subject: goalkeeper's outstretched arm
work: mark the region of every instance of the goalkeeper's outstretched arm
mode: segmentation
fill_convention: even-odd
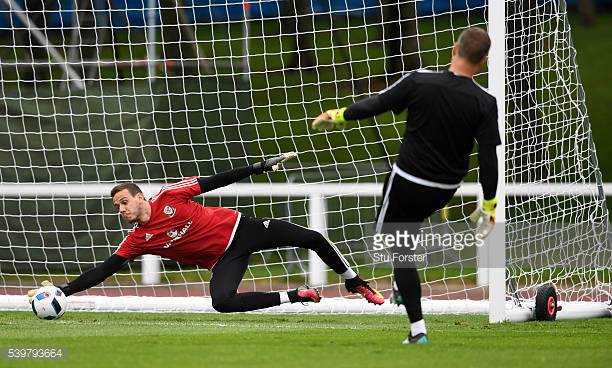
[[[255,164],[234,169],[210,176],[197,178],[202,194],[234,183],[254,174],[260,174],[265,172],[278,170],[284,162],[297,156],[294,152],[288,152],[275,157],[264,160]]]
[[[359,101],[353,104],[346,108],[344,112],[344,118],[347,120],[358,120],[375,116],[388,111],[392,110],[392,106],[390,105],[377,94],[367,98]]]
[[[344,128],[347,121],[356,120],[373,117],[380,114],[388,111],[392,111],[398,113],[406,109],[408,94],[413,90],[411,74],[407,74],[391,86],[377,94],[357,102],[347,107],[343,108],[328,110],[317,117],[312,124],[312,128],[319,130],[324,130],[338,128]]]
[[[317,117],[312,124],[313,129],[324,130],[338,128],[343,128],[347,121],[358,120],[375,116],[388,111],[392,110],[392,106],[387,103],[380,95],[375,95],[359,101],[345,108],[328,110]]]
[[[68,296],[95,286],[99,284],[122,268],[122,266],[128,262],[126,258],[113,254],[109,258],[99,265],[85,272],[74,280],[64,285],[58,286],[63,291],[66,296]]]
[[[114,254],[101,264],[85,272],[72,282],[58,286],[63,291],[66,296],[68,296],[87,289],[97,285],[118,271],[124,264],[129,261],[125,258]],[[36,288],[28,291],[29,302],[31,303],[36,292]],[[47,280],[43,280],[42,286],[51,286],[53,284]]]

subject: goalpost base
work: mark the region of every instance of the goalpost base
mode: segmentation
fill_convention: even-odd
[[[594,318],[612,317],[612,306],[609,304],[601,302],[558,302],[561,309],[557,312],[556,319],[561,320],[581,319]],[[506,320],[509,322],[518,322],[531,321],[535,320],[535,305],[523,307],[516,307],[506,310]]]
[[[68,300],[68,311],[125,312],[174,312],[209,313],[216,312],[212,306],[211,297],[145,297],[129,296],[117,297],[95,296],[70,296]],[[365,314],[405,314],[404,308],[387,302],[380,306],[370,304],[362,299],[332,298],[324,298],[320,303],[296,304],[285,304],[275,307],[257,311],[254,313],[300,313],[323,314],[339,313],[344,314],[358,313]],[[488,300],[422,300],[424,314],[477,314],[484,315],[488,314],[489,304]],[[557,314],[557,319],[571,319],[612,317],[612,306],[606,303],[598,302],[560,302],[561,309]],[[520,322],[534,320],[534,306],[517,307],[510,300],[506,304],[506,322]],[[0,297],[0,311],[26,311],[31,309],[26,296],[16,295],[5,295]]]

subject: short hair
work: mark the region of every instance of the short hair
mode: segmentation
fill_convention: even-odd
[[[467,60],[471,63],[475,65],[479,64],[487,55],[491,45],[491,41],[488,34],[484,29],[477,27],[470,27],[463,31],[459,37],[458,42],[459,46],[459,50],[458,52],[459,56]]]
[[[123,183],[119,184],[112,188],[111,192],[111,198],[119,192],[125,189],[127,189],[132,196],[136,196],[139,193],[143,193],[141,189],[135,184],[130,182],[126,182],[128,183]]]

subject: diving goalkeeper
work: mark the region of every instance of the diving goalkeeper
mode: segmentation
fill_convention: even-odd
[[[285,154],[248,166],[239,168],[208,177],[191,177],[177,183],[164,186],[157,194],[147,200],[138,186],[133,183],[122,183],[110,190],[113,203],[123,218],[134,225],[116,251],[105,261],[67,284],[60,286],[66,296],[91,288],[115,273],[127,262],[143,254],[154,254],[188,264],[197,265],[211,270],[210,290],[213,307],[220,312],[243,312],[276,306],[285,303],[308,302],[319,302],[321,297],[315,288],[301,287],[291,291],[238,293],[237,289],[247,268],[250,256],[255,252],[273,248],[294,246],[314,250],[324,262],[345,279],[345,286],[349,292],[360,294],[370,303],[381,304],[385,301],[380,293],[373,289],[352,270],[333,244],[318,232],[280,220],[249,217],[235,210],[222,207],[208,207],[193,201],[192,197],[233,183],[252,175],[277,170],[284,162],[296,154]],[[51,284],[45,280],[44,285]]]
[[[417,230],[421,223],[436,211],[444,207],[451,199],[468,171],[469,157],[476,139],[478,145],[479,177],[484,197],[482,204],[470,217],[473,221],[482,220],[479,230],[484,237],[491,229],[494,222],[498,176],[496,148],[501,142],[498,130],[498,112],[495,98],[473,80],[473,76],[485,67],[491,42],[487,33],[479,28],[473,27],[465,30],[453,46],[451,64],[448,71],[438,72],[420,70],[407,74],[390,87],[377,94],[344,108],[329,110],[313,120],[313,128],[320,130],[344,127],[347,121],[368,118],[387,111],[398,113],[408,109],[406,127],[398,158],[385,182],[382,202],[378,213],[377,231],[384,231],[385,225],[406,224]],[[420,302],[421,288],[418,273],[414,264],[399,266],[396,262],[394,269],[395,282],[410,320],[410,334],[403,343],[427,344],[428,339]]]

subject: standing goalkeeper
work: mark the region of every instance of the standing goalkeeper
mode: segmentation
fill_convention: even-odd
[[[420,224],[436,211],[440,209],[451,199],[467,172],[475,139],[478,143],[479,175],[484,197],[482,205],[471,215],[472,221],[482,217],[489,228],[494,222],[498,174],[497,165],[496,146],[501,144],[498,128],[498,115],[495,98],[472,79],[485,66],[490,45],[489,35],[481,28],[473,27],[465,30],[453,47],[450,69],[444,72],[416,71],[406,75],[390,87],[377,94],[345,108],[329,110],[313,120],[313,128],[321,130],[343,127],[347,121],[368,118],[390,110],[397,114],[408,109],[406,128],[398,158],[387,178],[384,186],[382,203],[378,214],[377,231],[381,230],[384,224],[400,223],[411,224]],[[403,343],[426,344],[428,340],[420,302],[421,288],[417,270],[414,266],[402,267],[395,264],[394,274],[395,280],[411,323],[410,334]]]
[[[333,244],[318,232],[282,220],[251,218],[229,208],[205,206],[193,201],[192,197],[233,183],[252,175],[277,170],[281,164],[296,154],[285,154],[254,164],[207,177],[191,177],[177,183],[164,186],[159,193],[147,200],[138,186],[133,183],[125,183],[115,186],[111,191],[113,203],[123,218],[134,225],[113,255],[104,262],[85,272],[74,280],[59,287],[68,296],[95,286],[118,271],[125,263],[143,254],[154,254],[188,264],[197,265],[211,270],[210,290],[213,307],[220,312],[243,312],[276,306],[283,303],[320,302],[320,296],[316,290],[306,287],[280,292],[236,292],[248,266],[250,256],[257,251],[292,246],[314,250],[324,262],[345,279],[345,285],[348,291],[363,296],[369,303],[380,304],[384,302],[382,295],[373,289],[352,270]],[[31,289],[28,295],[32,297],[35,291]],[[43,286],[51,284],[45,280]]]

